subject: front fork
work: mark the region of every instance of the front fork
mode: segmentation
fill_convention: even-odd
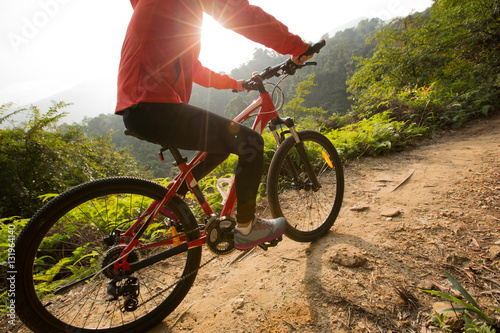
[[[304,144],[301,140],[295,128],[293,119],[288,117],[284,119],[279,117],[274,119],[270,121],[269,127],[279,147],[285,139],[285,135],[288,131],[294,139],[295,143],[295,147],[299,154],[300,158],[304,165],[304,168],[312,185],[313,191],[317,191],[321,186],[317,178],[312,165],[305,149]],[[291,158],[288,154],[285,159],[286,166],[290,173],[293,179],[297,181],[299,180],[299,172],[297,169],[296,165],[292,162]],[[277,125],[283,125],[287,126],[289,130],[281,133],[281,138],[277,131]]]

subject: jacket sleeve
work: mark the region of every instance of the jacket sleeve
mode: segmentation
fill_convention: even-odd
[[[193,82],[205,87],[210,88],[210,87],[218,89],[236,89],[236,80],[231,78],[227,75],[219,74],[203,66],[199,60],[195,64],[193,68]]]
[[[289,54],[297,57],[306,51],[308,46],[300,37],[289,32],[288,28],[271,15],[267,13],[260,8],[249,4],[248,0],[200,0],[204,11],[225,27],[253,41],[272,49],[281,54]]]

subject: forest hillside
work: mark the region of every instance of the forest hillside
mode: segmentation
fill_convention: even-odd
[[[332,140],[342,158],[346,160],[400,150],[417,139],[430,136],[440,129],[458,128],[471,119],[492,113],[500,108],[500,12],[498,0],[475,1],[435,0],[428,10],[385,23],[378,19],[363,20],[355,27],[338,32],[333,36],[324,35],[328,44],[314,59],[317,65],[305,68],[287,79],[279,87],[286,97],[281,114],[295,118],[300,127],[319,130]],[[153,179],[168,177],[172,173],[170,163],[161,163],[157,156],[159,147],[124,135],[121,118],[111,114],[85,120],[82,124],[61,124],[64,120],[64,102],[55,102],[49,110],[41,110],[34,106],[16,110],[10,103],[0,107],[1,167],[0,214],[4,219],[13,216],[30,217],[43,202],[43,195],[58,193],[81,182],[105,176],[129,174]],[[230,117],[235,115],[256,97],[252,94],[236,94],[195,86],[191,103]],[[267,50],[257,49],[252,59],[229,74],[236,78],[249,78],[252,73],[283,61],[284,57]],[[228,171],[235,162],[231,158],[215,176]],[[9,123],[15,114],[24,116],[25,121]],[[272,141],[265,138],[267,144],[272,145]]]

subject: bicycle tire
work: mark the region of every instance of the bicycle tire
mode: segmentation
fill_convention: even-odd
[[[267,182],[267,196],[271,213],[274,218],[284,216],[287,221],[285,232],[286,236],[298,242],[311,242],[324,235],[333,225],[341,208],[344,190],[344,177],[342,163],[334,146],[325,136],[315,131],[306,130],[298,132],[299,137],[305,149],[321,187],[317,191],[313,189],[312,183],[307,175],[306,170],[297,150],[296,143],[292,136],[285,139],[278,148],[270,164]],[[292,176],[289,168],[294,168],[296,176]],[[289,160],[292,165],[287,165],[287,159]]]
[[[138,306],[134,311],[121,311],[126,304],[124,295],[113,301],[107,293],[113,272],[107,268],[119,255],[124,245],[105,245],[102,238],[116,228],[126,230],[152,202],[161,200],[166,193],[166,188],[150,181],[135,178],[115,177],[85,183],[67,191],[52,200],[36,213],[19,235],[15,245],[16,261],[20,262],[16,278],[16,310],[21,320],[34,332],[143,332],[160,322],[178,306],[191,288],[201,261],[201,247],[195,248],[132,273],[138,280],[139,287]],[[178,197],[172,197],[141,237],[141,242],[153,242],[173,236],[173,224],[181,232],[185,232],[188,241],[201,237],[196,221],[186,204]],[[133,250],[133,254],[128,257],[130,263],[147,258],[166,249],[167,245]],[[64,283],[73,284],[72,289],[57,295],[53,295]],[[73,282],[86,278],[85,284]],[[166,286],[173,286],[165,291]],[[181,277],[185,278],[177,283]]]

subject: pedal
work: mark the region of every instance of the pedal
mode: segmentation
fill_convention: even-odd
[[[283,238],[281,234],[279,237],[269,242],[265,242],[258,245],[260,247],[265,251],[267,251],[269,247],[273,247],[277,246],[280,241],[282,241]]]

